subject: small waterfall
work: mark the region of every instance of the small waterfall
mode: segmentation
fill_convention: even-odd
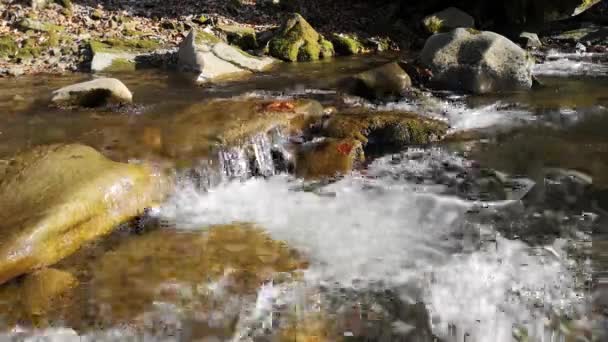
[[[184,173],[180,178],[187,183],[194,183],[198,189],[207,190],[223,182],[238,179],[244,180],[253,177],[270,177],[280,172],[287,171],[292,157],[285,147],[287,139],[279,129],[274,129],[266,133],[260,133],[235,146],[229,146],[220,147],[213,158],[202,160],[196,165]]]

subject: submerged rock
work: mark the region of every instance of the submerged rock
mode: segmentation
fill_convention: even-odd
[[[311,61],[334,56],[334,48],[332,43],[328,41],[321,35],[299,14],[294,14],[280,29],[278,34],[269,41],[269,51],[271,56],[287,61],[293,62],[300,61]]]
[[[99,78],[93,80],[72,85],[61,88],[53,92],[52,100],[55,104],[63,106],[97,107],[112,103],[132,103],[132,93],[120,80],[112,78]]]
[[[202,157],[207,156],[215,149],[222,147],[239,145],[258,134],[265,134],[274,128],[282,128],[286,131],[298,131],[303,129],[312,121],[320,119],[323,114],[323,108],[318,102],[309,100],[287,101],[277,101],[273,102],[256,100],[218,100],[191,106],[181,112],[174,114],[171,122],[162,128],[163,151],[167,156],[182,158]]]
[[[310,179],[315,179],[345,174],[351,172],[356,165],[364,161],[364,154],[361,142],[352,138],[342,139],[329,139],[304,145],[298,151],[296,159],[296,176]]]
[[[409,75],[395,61],[370,70],[362,72],[353,76],[347,78],[341,82],[342,87],[351,94],[372,100],[403,96],[411,86],[412,82]]]
[[[475,22],[474,18],[465,12],[455,7],[450,7],[428,16],[423,19],[423,24],[427,31],[431,33],[447,32],[457,28],[475,28]]]
[[[71,274],[64,271],[53,269],[43,269],[18,280],[0,286],[0,319],[2,319],[4,324],[11,326],[28,322],[36,326],[45,326],[48,315],[52,312],[61,311],[60,307],[64,307],[69,301],[68,298],[70,293],[78,284],[78,280]]]
[[[458,91],[462,91],[480,94],[507,91],[526,90],[532,87],[532,71],[533,61],[524,50],[508,39],[496,33],[459,28],[447,33],[437,34],[430,37],[427,41],[421,53],[421,62],[432,71],[431,85],[441,88]]]
[[[385,148],[404,147],[410,145],[427,144],[438,140],[444,136],[448,128],[446,124],[442,122],[422,117],[415,114],[399,112],[375,112],[355,111],[336,114],[327,120],[323,128],[323,132],[326,136],[341,139],[352,138],[361,141],[367,148],[372,147]]]
[[[120,224],[142,213],[145,208],[155,205],[161,196],[157,182],[158,178],[147,167],[112,162],[90,147],[79,145],[52,145],[39,147],[13,157],[1,173],[0,190],[0,262],[0,284],[20,275],[55,263],[78,250],[82,245],[109,233]]]
[[[180,45],[178,53],[178,65],[181,70],[197,73],[196,79],[197,83],[202,83],[239,77],[250,74],[253,72],[260,72],[268,69],[277,61],[269,57],[260,58],[250,55],[239,49],[222,42],[210,33],[192,30],[186,38]]]
[[[166,229],[151,232],[142,236],[133,236],[114,250],[107,253],[92,266],[93,273],[90,285],[91,303],[99,309],[103,309],[98,318],[112,324],[133,322],[142,318],[141,314],[151,311],[163,303],[186,315],[197,311],[199,317],[215,313],[215,321],[222,330],[232,329],[234,314],[239,315],[241,306],[231,309],[231,300],[235,300],[240,296],[255,295],[258,289],[264,282],[273,279],[280,272],[293,273],[308,266],[298,254],[283,242],[273,240],[260,229],[246,224],[209,227],[201,231],[182,231]],[[224,310],[217,312],[218,307]]]

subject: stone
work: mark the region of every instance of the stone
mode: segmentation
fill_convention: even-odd
[[[286,101],[278,101],[272,102],[256,100],[216,100],[193,105],[177,113],[172,113],[172,121],[162,127],[162,150],[164,154],[173,158],[189,159],[209,156],[213,152],[221,147],[234,146],[244,143],[258,134],[265,134],[276,128],[282,128],[287,133],[304,129],[312,121],[321,119],[323,112],[323,108],[320,103],[310,100]]]
[[[235,25],[218,25],[215,29],[225,36],[227,41],[231,44],[236,46],[244,50],[255,50],[258,46],[255,30],[253,28]]]
[[[275,36],[269,41],[269,52],[271,56],[287,61],[292,62],[314,61],[319,59],[333,56],[333,45],[315,30],[301,15],[296,13],[286,21]]]
[[[331,40],[333,44],[335,50],[338,54],[343,55],[353,55],[362,53],[366,50],[364,46],[359,40],[356,36],[344,34],[333,34]]]
[[[423,25],[429,33],[435,33],[451,31],[456,28],[475,28],[475,22],[474,18],[465,12],[455,7],[450,7],[428,16],[423,19]]]
[[[137,65],[137,61],[143,57],[151,55],[163,49],[160,43],[153,39],[135,38],[126,38],[122,39],[114,38],[109,38],[102,40],[90,40],[89,45],[93,56],[91,62],[91,71],[95,72],[106,71],[131,71],[136,69]]]
[[[68,272],[54,269],[43,269],[26,276],[22,284],[21,293],[22,299],[21,304],[26,314],[30,316],[42,316],[46,314],[60,298],[63,295],[78,285],[78,281],[73,275]]]
[[[342,139],[337,139],[330,138],[317,142],[306,144],[299,148],[296,157],[296,176],[308,179],[315,179],[331,177],[350,173],[356,165],[364,163],[364,154],[361,142],[352,138]]]
[[[532,68],[534,61],[524,50],[505,37],[492,32],[459,28],[447,33],[435,34],[427,40],[420,56],[420,62],[432,72],[430,85],[438,88],[479,94],[523,90],[529,90],[532,85]]]
[[[31,0],[30,3],[31,7],[35,10],[39,10],[45,8],[48,4],[51,1],[47,0]]]
[[[267,70],[275,63],[274,59],[266,57],[260,58],[250,55],[235,47],[224,43],[211,34],[203,31],[192,30],[186,38],[180,45],[178,53],[178,65],[180,70],[190,72],[196,75],[196,82],[200,84],[214,81],[238,78],[256,72],[261,72]]]
[[[120,80],[112,78],[99,78],[93,80],[72,85],[61,88],[53,92],[52,102],[58,105],[65,106],[97,107],[113,103],[132,103],[132,93]]]
[[[523,32],[519,35],[519,39],[520,43],[524,48],[529,49],[537,49],[542,47],[542,43],[540,39],[536,33],[524,32]]]
[[[54,264],[78,250],[83,245],[109,233],[120,224],[137,216],[147,208],[155,205],[162,199],[161,178],[156,176],[152,170],[145,166],[117,163],[109,160],[88,146],[74,144],[41,146],[14,156],[0,173],[0,285],[16,277]]]
[[[56,30],[61,30],[61,27],[29,18],[23,18],[19,23],[19,27],[24,31],[32,30],[39,32],[49,32],[53,30],[58,31]]]
[[[407,73],[401,68],[397,62],[392,62],[376,68],[356,74],[341,81],[341,86],[349,93],[372,100],[389,98],[402,96],[412,85],[412,81]]]
[[[446,134],[448,126],[443,122],[426,118],[412,113],[402,112],[369,112],[363,109],[355,109],[333,115],[323,124],[322,135],[338,139],[355,139],[361,142],[366,149],[375,147],[385,149],[400,148],[412,145],[425,145],[439,140]]]

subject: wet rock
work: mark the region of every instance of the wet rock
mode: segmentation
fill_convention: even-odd
[[[78,280],[71,274],[64,271],[53,269],[43,269],[27,276],[23,281],[21,290],[22,294],[22,305],[26,313],[30,316],[43,316],[49,312],[60,298],[64,294],[78,285]]]
[[[362,53],[366,50],[364,46],[357,37],[353,35],[341,34],[332,34],[331,41],[337,54],[344,55],[353,55]]]
[[[475,28],[475,22],[474,18],[465,12],[455,7],[450,7],[428,16],[423,19],[423,24],[427,31],[431,33],[447,32],[457,28]]]
[[[519,36],[519,41],[522,47],[526,48],[527,49],[536,49],[542,47],[542,43],[540,39],[536,33],[524,32],[522,32]]]
[[[185,158],[207,156],[220,147],[233,146],[242,144],[258,134],[266,134],[276,128],[282,128],[284,132],[301,131],[312,121],[319,120],[323,114],[323,108],[318,102],[307,100],[270,102],[266,101],[235,101],[225,100],[223,101],[213,101],[191,106],[178,113],[173,113],[173,120],[162,128],[163,151],[167,156]]]
[[[399,97],[405,94],[412,84],[410,77],[396,62],[392,62],[347,78],[341,82],[341,86],[349,93],[372,100]]]
[[[356,165],[364,162],[364,154],[361,142],[350,137],[349,139],[325,139],[321,141],[303,145],[298,151],[296,159],[296,176],[309,179],[316,179],[336,176],[350,173]]]
[[[102,106],[111,103],[132,103],[132,93],[120,80],[112,78],[99,78],[93,80],[72,85],[61,88],[53,92],[52,100],[55,104],[63,106],[71,106],[94,107]]]
[[[46,326],[48,315],[55,312],[55,309],[62,307],[69,302],[68,298],[72,289],[78,285],[78,280],[71,274],[67,272],[54,269],[44,269],[0,286],[0,317],[3,321],[3,324],[13,325],[26,323],[41,327]]]
[[[181,44],[178,53],[178,65],[181,70],[196,73],[196,82],[201,83],[229,79],[267,70],[277,61],[269,57],[259,58],[248,54],[237,48],[224,43],[210,33],[192,30],[187,37]]]
[[[235,45],[244,50],[252,50],[258,47],[255,30],[253,28],[234,25],[219,25],[215,28],[224,35],[225,35],[226,39],[230,44]]]
[[[427,41],[421,53],[421,63],[431,69],[433,76],[430,84],[439,88],[481,94],[506,91],[526,90],[532,88],[532,70],[533,61],[524,50],[508,39],[498,34],[491,32],[459,28],[450,32],[433,35]]]
[[[162,196],[157,178],[147,167],[112,162],[90,147],[79,145],[52,145],[38,147],[14,157],[2,171],[0,187],[0,284],[20,275],[55,263],[74,252],[84,244],[110,232],[119,224],[138,215],[147,207],[154,205]]]
[[[332,57],[334,54],[334,48],[332,43],[328,41],[321,35],[299,14],[293,14],[279,30],[279,32],[269,41],[269,52],[271,56],[290,62],[305,61],[312,61],[324,58]]]
[[[163,50],[161,44],[155,40],[143,38],[125,38],[123,39],[113,38],[101,40],[94,40],[90,41],[89,45],[93,56],[91,62],[91,71],[95,72],[106,71],[128,71],[135,70],[137,66],[137,62],[141,57],[153,54],[157,51]]]
[[[127,323],[143,319],[142,313],[151,311],[163,304],[173,306],[184,315],[197,312],[196,317],[205,318],[207,314],[215,313],[215,327],[224,330],[233,329],[235,315],[240,314],[241,304],[235,308],[233,301],[243,296],[255,296],[258,289],[264,282],[275,278],[278,273],[284,272],[296,275],[297,271],[306,267],[307,263],[298,254],[283,242],[274,240],[258,228],[244,224],[209,227],[201,231],[165,229],[151,232],[141,236],[133,236],[115,249],[105,254],[91,267],[93,272],[90,284],[91,302],[96,309],[98,319],[108,324]],[[222,308],[221,313],[216,309]]]
[[[602,26],[590,25],[590,26],[572,30],[567,31],[551,36],[551,39],[555,40],[562,43],[577,44],[577,43],[596,44],[608,44],[608,27]]]
[[[341,139],[352,138],[361,141],[367,150],[376,148],[383,149],[399,148],[411,145],[427,144],[438,140],[444,136],[448,128],[445,123],[425,118],[412,113],[396,112],[368,112],[359,110],[350,112],[345,112],[334,115],[324,123],[323,132],[326,136]]]

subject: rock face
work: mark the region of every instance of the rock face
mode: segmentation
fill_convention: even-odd
[[[329,138],[319,142],[304,145],[297,153],[296,162],[296,173],[298,177],[302,177],[308,179],[315,179],[339,175],[346,174],[352,171],[356,164],[364,162],[364,154],[361,142],[352,138],[342,139],[335,139]]]
[[[226,39],[230,44],[235,45],[244,50],[252,50],[258,47],[255,30],[253,28],[234,25],[219,25],[215,28],[224,35],[225,35]]]
[[[196,73],[196,83],[203,83],[220,80],[228,79],[249,74],[253,72],[260,72],[269,69],[276,61],[271,58],[260,58],[252,56],[235,47],[222,42],[214,36],[203,31],[198,31],[192,30],[187,37],[181,44],[178,53],[178,65],[181,70]]]
[[[269,43],[269,51],[271,56],[287,61],[293,62],[300,61],[311,61],[334,56],[334,45],[313,29],[313,28],[300,14],[294,14],[281,28],[276,36],[271,39]]]
[[[237,101],[223,100],[203,103],[189,107],[181,112],[173,114],[173,120],[162,128],[163,153],[174,158],[187,158],[208,156],[212,152],[219,147],[234,146],[245,142],[258,134],[265,134],[274,128],[284,128],[288,130],[299,130],[311,120],[322,118],[323,110],[322,105],[315,101],[306,100],[277,102],[259,101]]]
[[[89,43],[92,54],[91,71],[95,72],[104,71],[131,71],[136,69],[137,65],[137,60],[150,55],[162,49],[161,45],[157,41],[150,39],[138,39],[133,38],[129,39],[115,39],[93,40]]]
[[[331,40],[334,46],[336,53],[343,55],[352,55],[359,54],[365,51],[365,47],[356,36],[352,35],[342,34],[332,34]]]
[[[430,37],[427,41],[421,53],[421,62],[432,71],[431,85],[439,88],[480,94],[505,91],[513,91],[529,89],[532,85],[532,69],[533,61],[524,50],[508,39],[498,34],[491,32],[482,32],[470,29],[459,28],[447,33],[437,34]]]
[[[355,139],[359,141],[367,148],[377,147],[382,148],[401,148],[410,145],[418,145],[427,144],[438,140],[444,136],[448,128],[445,123],[425,118],[415,114],[402,112],[376,112],[370,113],[363,110],[354,110],[350,112],[345,112],[334,115],[324,124],[323,131],[324,136],[340,139]]]
[[[72,85],[61,88],[53,92],[52,96],[52,100],[55,104],[65,106],[97,107],[112,103],[132,103],[132,93],[120,80],[112,78],[99,78],[93,80]]]
[[[39,147],[14,157],[5,169],[1,171],[0,194],[0,284],[20,275],[55,263],[79,249],[82,245],[110,232],[119,224],[138,215],[146,208],[155,204],[160,197],[157,179],[147,167],[112,162],[90,147],[79,145],[51,145]]]
[[[404,94],[411,86],[412,82],[409,76],[396,62],[392,62],[347,78],[341,82],[344,89],[351,94],[363,97],[371,100],[388,98],[393,97],[398,97]]]
[[[450,7],[446,9],[428,16],[423,19],[423,23],[428,32],[433,33],[446,32],[456,28],[475,28],[475,22],[474,18],[465,12],[455,7]]]

